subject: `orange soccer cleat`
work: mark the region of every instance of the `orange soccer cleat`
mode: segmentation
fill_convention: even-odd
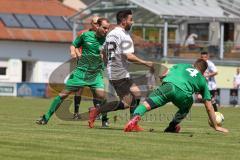
[[[135,116],[125,125],[124,130],[125,132],[129,132],[136,131],[137,132],[145,130],[137,124],[141,119],[141,117],[139,116]]]
[[[94,127],[94,123],[96,118],[99,114],[100,112],[99,108],[95,107],[91,107],[90,109],[89,107],[89,119],[88,124],[89,122],[89,128],[93,128]]]

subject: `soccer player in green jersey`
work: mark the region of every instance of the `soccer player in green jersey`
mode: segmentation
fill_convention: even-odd
[[[79,111],[81,100],[81,95],[83,90],[81,88],[79,91],[75,93],[74,100],[74,110],[73,119],[78,120],[76,119],[81,119],[81,117],[79,113]],[[76,59],[78,62],[79,58],[81,58],[82,47],[81,45],[79,49],[78,46],[74,44],[74,41],[73,43],[70,47],[70,51],[71,57]],[[98,24],[97,22],[100,17],[98,16],[93,16],[91,22],[91,27],[88,31],[92,31],[96,32],[98,28]],[[102,127],[108,127],[109,125],[107,115],[106,113],[101,115],[102,125]],[[94,106],[99,106],[101,104],[101,100],[94,98],[93,97],[93,102]],[[81,34],[82,34],[87,31],[83,31]],[[75,62],[74,60],[73,62]]]
[[[80,36],[76,38],[72,44],[78,49],[82,45],[82,50],[81,57],[78,61],[77,66],[72,72],[69,77],[66,83],[65,88],[59,95],[55,97],[49,109],[40,119],[36,121],[37,124],[42,125],[47,124],[47,123],[55,111],[56,111],[66,97],[72,93],[80,90],[87,86],[91,88],[94,98],[104,100],[105,96],[104,87],[103,77],[102,73],[103,69],[103,61],[101,56],[100,51],[105,40],[105,38],[109,28],[109,21],[105,18],[99,18],[97,22],[98,24],[98,28],[96,32],[92,31],[85,32]]]
[[[205,107],[210,120],[213,124],[212,127],[217,131],[224,132],[228,132],[228,130],[217,125],[215,118],[215,115],[213,107],[211,103],[211,96],[208,87],[206,79],[203,75],[208,66],[206,62],[202,59],[198,59],[193,66],[189,64],[178,64],[173,66],[166,74],[163,79],[163,84],[153,91],[149,96],[143,103],[138,106],[134,112],[134,116],[125,126],[124,131],[127,132],[136,131],[140,131],[138,123],[141,119],[141,118],[146,112],[164,105],[169,102],[171,102],[179,108],[173,119],[169,124],[169,125],[165,130],[165,132],[170,132],[177,133],[180,131],[180,127],[179,123],[184,119],[189,112],[191,107],[193,103],[193,99],[192,95],[197,92],[201,94],[203,98]]]
[[[74,98],[74,110],[73,119],[77,119],[76,120],[81,118],[79,112],[80,105],[81,101],[81,93],[82,95],[81,91],[82,91],[81,89],[80,91],[75,93]],[[76,47],[73,43],[70,47],[70,51],[71,51],[70,53],[71,57],[77,60],[81,57],[82,47],[78,48],[76,48],[77,46]],[[93,16],[90,25],[91,23],[91,28],[88,30],[87,31],[94,31],[96,32],[98,28],[97,20],[101,17],[95,16]],[[94,99],[93,100],[94,105],[98,104],[99,102],[98,100]],[[85,31],[86,33],[86,30],[84,30],[80,33],[83,34]],[[77,61],[73,61],[74,63],[76,62],[77,64]],[[76,65],[75,63],[74,66]]]

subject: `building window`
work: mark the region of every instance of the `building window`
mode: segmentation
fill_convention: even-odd
[[[176,29],[174,28],[169,28],[168,31],[168,40],[171,42],[175,42],[176,38]]]
[[[194,24],[188,24],[188,35],[192,34],[193,33],[197,34],[198,36],[197,40],[204,41],[208,41],[209,37],[208,38],[209,32],[209,23],[198,23]]]
[[[147,41],[154,42],[159,42],[159,28],[147,27],[146,30],[146,35],[145,36],[147,37],[145,37]]]
[[[143,31],[142,27],[133,27],[132,33],[136,36],[139,37],[143,38]]]
[[[5,67],[0,67],[0,76],[6,76],[6,74],[7,68]]]
[[[232,23],[224,23],[224,39],[225,43],[226,41],[230,42],[228,41],[233,42],[234,40],[234,24]]]

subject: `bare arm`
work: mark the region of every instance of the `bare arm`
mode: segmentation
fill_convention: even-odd
[[[204,101],[204,103],[209,119],[212,123],[213,124],[212,127],[217,131],[226,133],[230,132],[228,130],[222,127],[218,126],[215,119],[216,119],[213,107],[211,103],[211,101],[206,101],[208,100]]]
[[[153,68],[153,62],[149,61],[146,61],[139,58],[133,54],[131,53],[127,54],[126,54],[128,61],[137,63],[138,64],[142,64],[150,68]]]
[[[212,73],[208,73],[208,74],[204,76],[206,77],[213,77],[217,75],[219,73],[217,72],[213,72]]]
[[[106,66],[107,63],[107,56],[105,51],[103,50],[101,50],[100,54],[103,61]]]
[[[72,45],[70,47],[70,54],[72,58],[82,57],[81,56],[81,54],[78,48],[74,48],[76,47]]]
[[[165,78],[167,75],[169,71],[169,69],[167,69],[162,73],[163,74],[159,76],[160,80],[164,80],[162,79]]]
[[[234,75],[233,80],[233,88],[237,89],[238,87],[236,80],[236,77]]]

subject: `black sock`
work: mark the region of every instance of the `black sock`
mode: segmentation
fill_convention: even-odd
[[[133,101],[130,107],[130,118],[134,117],[133,116],[133,114],[135,110],[139,104],[140,103],[140,99],[137,99],[133,100]]]
[[[212,105],[214,109],[215,113],[216,112],[218,111],[217,104],[215,101],[213,104],[212,102]]]
[[[95,99],[94,97],[93,102],[95,107],[98,107],[102,108],[102,106],[101,106],[103,102],[103,100]],[[102,113],[101,111],[102,119],[102,121],[108,121],[107,112]]]
[[[94,98],[93,101],[93,103],[95,107],[100,107],[103,102],[103,100],[97,99]]]
[[[104,122],[108,121],[107,113],[102,113],[102,121]]]
[[[100,108],[100,113],[105,113],[113,111],[121,110],[125,109],[124,104],[123,102],[119,101],[112,101],[114,102],[110,102],[103,104]]]
[[[74,113],[79,113],[79,109],[81,100],[81,96],[79,96],[75,95],[74,98]]]

